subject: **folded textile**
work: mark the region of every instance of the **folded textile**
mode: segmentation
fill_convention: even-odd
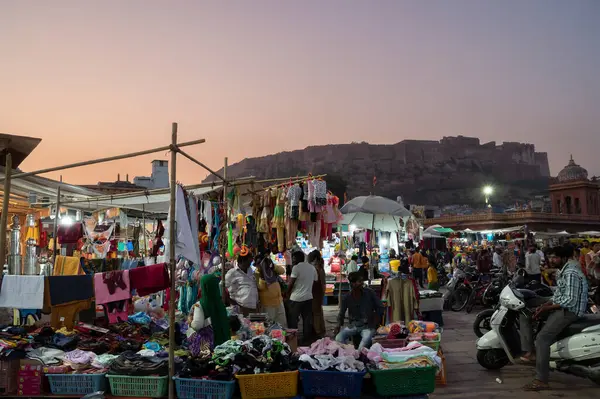
[[[300,356],[299,360],[303,365],[305,369],[321,371],[327,370],[347,372],[361,372],[365,370],[365,366],[363,362],[356,359],[352,356],[317,355],[310,356],[305,354]]]
[[[97,356],[95,353],[76,349],[75,350],[65,353],[63,360],[63,363],[69,365],[75,370],[80,370],[85,369],[90,367],[92,362]]]
[[[134,268],[129,271],[130,283],[131,289],[136,289],[139,296],[146,296],[168,288],[169,288],[170,284],[169,276],[166,264],[164,263],[154,265]]]
[[[34,360],[40,361],[43,365],[52,365],[61,363],[65,355],[64,351],[58,349],[46,347],[41,347],[36,349],[33,349],[27,352],[27,358]]]
[[[64,276],[54,276],[48,277],[48,283],[50,291],[50,300],[52,306],[60,305],[75,301],[86,300],[94,297],[93,276],[90,275]]]
[[[91,366],[97,369],[104,369],[109,367],[113,362],[113,361],[119,357],[118,355],[104,354],[102,354],[93,359]]]
[[[58,255],[56,258],[53,270],[53,276],[76,275],[83,275],[84,273],[81,267],[80,259],[76,257],[68,257]]]
[[[35,309],[42,309],[44,302],[44,276],[3,275],[0,291],[0,308]]]
[[[315,355],[328,355],[349,356],[353,356],[354,358],[358,358],[358,351],[351,345],[342,344],[331,339],[327,337],[314,342],[310,347],[298,347],[298,354]]]
[[[95,291],[96,304],[103,304],[125,300],[131,298],[130,283],[129,270],[125,270],[123,271],[116,271],[101,273],[96,273],[94,276],[94,293]]]
[[[122,353],[119,357],[114,360],[109,369],[109,374],[140,376],[152,376],[150,375],[163,376],[168,375],[168,359],[153,357],[145,357],[138,355],[135,352],[127,351]]]

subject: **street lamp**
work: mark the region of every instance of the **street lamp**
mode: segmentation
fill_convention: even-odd
[[[484,186],[482,191],[485,196],[485,200],[486,204],[487,207],[491,207],[491,205],[489,202],[489,198],[493,193],[493,187],[489,185],[485,186]]]

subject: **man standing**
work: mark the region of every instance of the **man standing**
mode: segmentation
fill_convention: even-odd
[[[541,260],[540,256],[537,252],[537,247],[533,244],[529,246],[529,250],[525,257],[525,270],[527,274],[527,282],[534,281],[541,282]]]
[[[303,322],[303,337],[306,342],[312,342],[313,330],[313,314],[312,310],[313,294],[313,284],[318,281],[318,275],[314,266],[309,263],[305,262],[305,255],[302,251],[298,250],[292,253],[292,270],[288,286],[288,290],[290,313],[288,323],[289,328],[294,329],[298,329],[298,320],[301,315]]]
[[[567,245],[552,249],[548,260],[558,267],[564,263],[557,276],[557,288],[551,301],[546,303],[538,308],[533,316],[534,319],[538,319],[543,315],[547,314],[547,319],[542,329],[538,332],[535,346],[536,350],[535,356],[531,351],[522,357],[522,361],[536,361],[536,378],[522,389],[529,391],[537,391],[548,390],[550,346],[554,343],[559,334],[569,325],[585,314],[588,298],[588,282],[580,267],[578,260],[574,258],[574,250],[572,246]],[[521,324],[522,333],[531,334],[531,324],[529,320],[523,318],[520,322],[526,321],[526,324]]]
[[[228,290],[230,301],[239,307],[239,312],[246,316],[251,313],[256,313],[258,305],[258,289],[256,280],[250,267],[252,260],[252,255],[238,256],[237,266],[227,272],[225,276],[225,286]]]
[[[372,337],[378,325],[384,310],[382,303],[373,290],[369,288],[364,287],[364,281],[360,272],[350,273],[349,280],[351,287],[351,292],[343,298],[338,317],[338,325],[334,332],[336,336],[336,341],[344,343],[355,336],[361,336],[361,341],[358,350],[370,345]],[[347,310],[349,317],[349,326],[342,329],[344,325],[345,317]]]
[[[429,262],[426,254],[425,249],[418,250],[413,257],[413,274],[414,278],[418,281],[421,288],[424,289],[424,274],[429,266]]]
[[[496,246],[495,249],[493,256],[493,267],[496,268],[501,269],[503,268],[503,264],[501,255],[502,253],[502,249],[500,246]]]

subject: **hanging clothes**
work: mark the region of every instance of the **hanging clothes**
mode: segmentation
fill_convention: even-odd
[[[188,199],[189,214],[191,231],[194,243],[195,243],[194,248],[196,253],[199,265],[200,255],[200,251],[198,239],[199,228],[198,230],[199,224],[198,222],[199,218],[198,207],[198,203],[194,195],[190,195]]]
[[[175,256],[177,257],[182,256],[187,259],[196,264],[200,264],[199,245],[197,235],[193,235],[188,214],[189,208],[188,210],[189,202],[186,200],[183,188],[178,185],[176,191],[175,217],[176,223],[176,232],[168,232],[167,237],[176,240],[175,249]],[[165,249],[165,256],[170,257],[168,245]]]
[[[412,280],[406,276],[402,276],[388,281],[388,284],[386,290],[386,296],[391,306],[392,318],[391,322],[404,322],[406,326],[410,321],[415,319],[416,314],[418,310],[418,302],[417,295],[415,292],[415,286]]]

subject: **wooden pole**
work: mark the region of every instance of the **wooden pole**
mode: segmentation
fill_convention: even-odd
[[[53,235],[53,265],[56,265],[57,247],[58,243],[57,242],[57,233],[59,220],[60,210],[61,202],[60,204],[61,188],[60,184],[57,189],[56,204],[56,212],[54,220]],[[60,181],[62,184],[62,174],[60,177]]]
[[[174,332],[175,321],[176,277],[175,279],[176,266],[175,262],[176,230],[175,214],[176,200],[176,173],[177,139],[177,123],[172,123],[172,140],[170,148],[171,152],[170,199],[169,222],[169,260],[171,284],[169,303],[169,399],[175,399],[175,387],[173,377],[174,377],[175,363],[174,355],[175,345],[175,330]]]
[[[223,178],[223,194],[224,212],[224,216],[227,223],[226,225],[229,229],[229,215],[227,193],[227,173],[228,159],[229,158],[225,157],[224,161]],[[221,267],[222,291],[221,293],[224,304],[226,299],[225,274],[226,272],[225,268],[226,258],[225,254],[221,254]],[[224,232],[221,232],[221,234],[228,234],[228,230]]]
[[[7,235],[6,234],[8,219],[8,214],[10,195],[11,184],[12,162],[12,157],[10,153],[7,153],[6,157],[4,186],[3,196],[2,211],[0,218],[0,265],[4,267],[6,259],[6,251],[7,247],[6,242]]]
[[[222,180],[223,181],[225,181],[225,178],[216,172],[211,169],[203,163],[197,160],[185,152],[179,149],[178,148],[178,152],[186,158],[205,169],[215,176]]]
[[[43,174],[68,169],[113,161],[150,154],[165,151],[171,150],[171,145],[136,152],[114,156],[79,162],[74,163],[61,166],[53,167],[30,172],[19,173],[12,176],[12,179],[22,178],[29,176]],[[205,138],[192,141],[182,143],[177,146],[182,147],[205,143]]]

